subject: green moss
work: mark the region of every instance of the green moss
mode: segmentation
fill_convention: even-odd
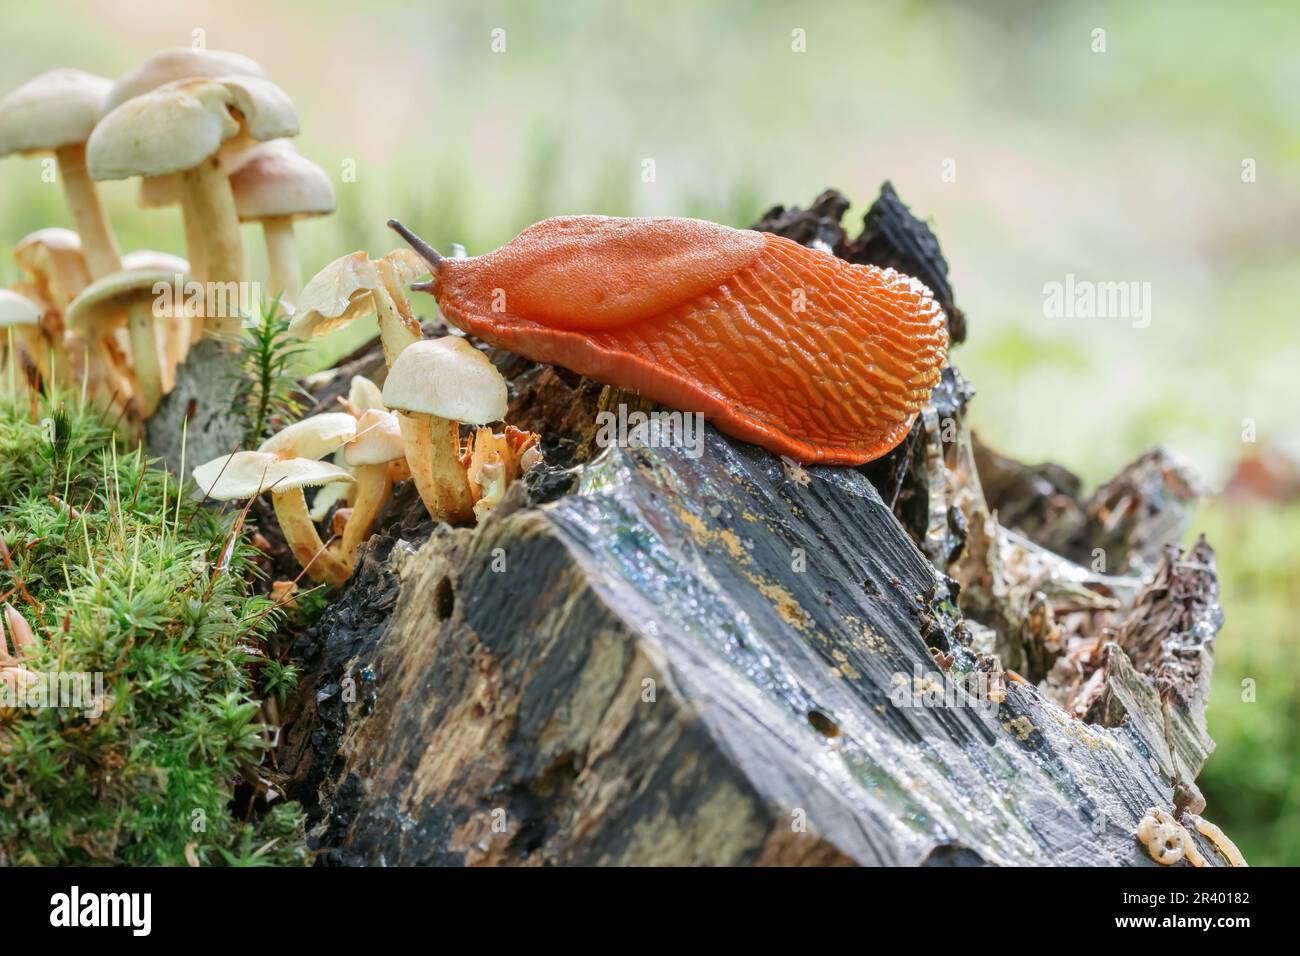
[[[296,671],[267,654],[267,642],[279,613],[266,598],[252,594],[253,556],[238,527],[239,515],[197,509],[168,472],[117,446],[93,412],[43,404],[34,423],[29,407],[0,397],[0,531],[8,558],[0,563],[0,593],[20,610],[38,634],[40,649],[24,666],[35,673],[87,674],[103,683],[103,712],[94,707],[10,707],[0,713],[0,863],[69,864],[295,864],[307,861],[300,811],[292,803],[250,816],[247,789],[234,807],[235,786],[261,763],[271,740],[258,712],[263,695],[283,696],[296,684]]]
[[[1209,729],[1218,746],[1198,781],[1207,799],[1206,817],[1223,827],[1252,865],[1293,865],[1300,857],[1300,775],[1296,774],[1295,755],[1300,748],[1300,650],[1296,638],[1294,599],[1300,591],[1300,503],[1246,506],[1223,502],[1205,506],[1196,525],[1216,547],[1226,624],[1216,641],[1214,675],[1207,717]]]

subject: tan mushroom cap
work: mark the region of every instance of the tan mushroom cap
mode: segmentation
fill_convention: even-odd
[[[122,265],[125,270],[142,270],[149,269],[167,272],[173,277],[178,274],[187,275],[190,270],[190,264],[186,259],[169,253],[152,250],[138,250],[122,255]]]
[[[377,313],[373,293],[382,283],[375,262],[362,250],[334,260],[313,277],[300,293],[289,329],[297,338],[308,339],[327,334],[346,325],[355,319]],[[409,249],[392,251],[384,258],[393,265],[401,284],[406,285],[429,272],[429,266]]]
[[[317,165],[304,157],[286,140],[273,140],[255,146],[240,154],[230,174],[230,180],[235,199],[237,212],[242,222],[274,217],[293,217],[323,215],[333,212],[337,204],[334,188],[327,174]]]
[[[81,239],[75,231],[59,227],[51,227],[34,232],[22,238],[13,250],[14,260],[24,272],[32,278],[43,296],[61,311],[90,283],[91,277],[82,249]]]
[[[285,458],[301,458],[320,459],[338,450],[355,436],[357,419],[344,412],[315,415],[287,427],[265,441],[257,451]]]
[[[170,285],[174,281],[175,273],[155,268],[145,269],[124,269],[97,280],[85,288],[68,307],[66,317],[68,327],[79,332],[93,331],[97,334],[126,324],[126,308],[134,302],[159,299],[159,294],[154,290],[157,285]]]
[[[0,289],[0,327],[38,325],[43,311],[38,305],[26,297],[16,292],[6,289]]]
[[[105,115],[123,103],[168,83],[190,78],[233,76],[265,77],[264,71],[256,62],[240,54],[223,51],[181,47],[164,50],[150,57],[111,84],[104,99],[101,115]]]
[[[355,466],[384,464],[403,458],[405,454],[405,447],[396,413],[369,408],[356,422],[356,436],[346,445],[345,458],[347,464]]]
[[[285,492],[298,488],[312,487],[338,482],[353,482],[353,478],[347,471],[333,464],[302,458],[285,458],[262,452],[243,451],[218,458],[197,467],[192,472],[193,479],[207,497],[217,500],[233,500],[253,497],[265,491]]]
[[[16,152],[50,151],[87,141],[98,120],[103,102],[112,85],[110,80],[74,69],[56,69],[34,78],[0,99],[0,157]]]
[[[88,167],[92,180],[121,179],[136,176],[159,176],[191,169],[219,151],[224,143],[237,137],[264,140],[298,135],[298,119],[291,101],[281,89],[265,79],[251,76],[191,79],[170,83],[127,101],[104,117],[91,135],[87,148]]]
[[[391,409],[427,414],[464,423],[479,425],[504,419],[507,409],[507,388],[504,378],[487,357],[462,337],[446,336],[418,341],[400,351],[389,372],[382,394],[385,404]]]

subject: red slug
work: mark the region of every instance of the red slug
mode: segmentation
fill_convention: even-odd
[[[603,383],[631,390],[683,411],[700,412],[725,433],[804,463],[859,465],[881,456],[899,444],[938,380],[948,346],[944,315],[927,287],[891,270],[852,264],[775,235],[682,218],[637,219],[585,216],[552,218],[533,225],[495,252],[472,258],[445,258],[395,220],[389,222],[431,266],[432,281],[415,288],[433,292],[444,315],[467,333],[528,358],[565,367]]]

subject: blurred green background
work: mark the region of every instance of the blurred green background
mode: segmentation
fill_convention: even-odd
[[[132,2],[47,0],[0,9],[0,92],[57,65],[116,76],[156,49],[199,42],[253,56],[296,101],[303,125],[298,147],[331,173],[339,193],[339,214],[299,225],[306,273],[357,247],[380,253],[397,245],[383,221],[397,215],[442,248],[461,241],[472,254],[494,248],[537,219],[561,213],[692,215],[745,226],[773,203],[804,205],[829,184],[852,196],[855,225],[886,177],[940,235],[971,333],[954,358],[978,389],[973,418],[987,441],[1025,460],[1056,459],[1096,483],[1157,441],[1184,453],[1214,489],[1262,446],[1299,455],[1296,308],[1300,277],[1300,8],[1292,2],[1226,6],[1176,2],[1023,9],[1020,4],[691,2],[559,3]],[[1209,818],[1223,825],[1253,864],[1300,863],[1300,657],[1288,604],[1300,590],[1300,505],[1209,502],[1196,521],[1219,551],[1227,623],[1218,641],[1210,729],[1220,748],[1202,776]],[[0,280],[15,278],[8,246],[33,228],[68,223],[58,185],[42,183],[36,160],[0,160]],[[1045,319],[1042,286],[1066,278],[1151,282],[1152,321]],[[102,191],[124,248],[184,249],[176,212],[138,210],[134,183],[108,183]],[[324,364],[358,343],[346,333],[323,344],[316,358]],[[262,269],[260,237],[246,234],[252,266]]]

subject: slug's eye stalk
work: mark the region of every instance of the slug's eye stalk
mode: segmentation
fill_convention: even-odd
[[[435,274],[445,258],[425,241],[406,227],[396,219],[389,219],[387,225],[401,236],[412,248],[428,264]]]

